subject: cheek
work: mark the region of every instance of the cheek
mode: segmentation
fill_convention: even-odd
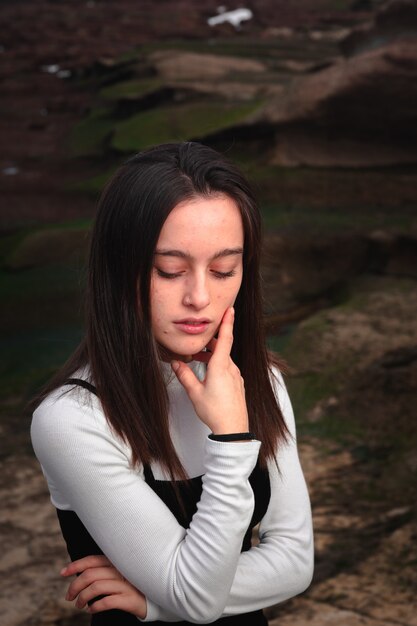
[[[225,295],[226,298],[230,304],[231,305],[233,304],[239,292],[241,286],[242,280],[242,276],[241,276],[235,280],[233,284],[230,284],[226,294]]]
[[[238,283],[232,286],[230,285],[226,288],[221,289],[217,291],[215,298],[213,299],[213,303],[219,311],[219,312],[224,313],[224,310],[229,307],[234,305],[236,299],[240,288],[240,281]]]
[[[155,330],[157,330],[162,327],[167,320],[172,316],[171,312],[172,304],[174,300],[174,296],[165,284],[161,286],[154,282],[151,285],[150,302],[152,323]]]
[[[154,302],[151,312],[152,333],[157,340],[161,340],[163,336],[167,334],[166,315],[163,308],[158,302]]]
[[[163,284],[162,286],[158,280],[158,279],[154,278],[151,282],[150,295],[150,300],[151,308],[155,310],[159,310],[163,305],[167,298],[167,291]]]
[[[159,322],[163,320],[164,316],[165,309],[164,302],[164,298],[162,298],[154,297],[151,303],[151,308],[152,318],[155,322]]]
[[[159,323],[163,316],[163,304],[164,300],[157,287],[152,285],[150,297],[151,315],[153,324]]]

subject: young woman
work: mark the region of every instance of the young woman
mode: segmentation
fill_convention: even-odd
[[[72,561],[62,572],[62,576],[78,575],[69,586],[67,598],[93,614],[92,624],[119,626],[138,623],[138,619],[157,623],[221,623],[227,626],[267,624],[261,609],[303,592],[311,581],[313,562],[312,526],[309,498],[297,454],[294,419],[278,361],[267,352],[262,322],[259,268],[260,246],[260,216],[249,186],[239,170],[210,148],[194,143],[162,145],[136,155],[117,171],[102,195],[92,236],[87,295],[86,335],[78,349],[39,396],[31,431],[33,445],[46,478]],[[259,523],[260,542],[252,546],[252,528]]]

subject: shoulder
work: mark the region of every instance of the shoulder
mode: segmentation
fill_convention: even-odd
[[[87,390],[81,387],[67,384],[55,389],[42,401],[33,413],[32,424],[32,428],[45,427],[49,427],[54,428],[58,426],[70,425],[82,421],[94,421],[98,427],[104,424],[105,420],[101,404],[95,396]]]
[[[55,458],[60,455],[64,457],[82,450],[91,452],[102,446],[104,442],[110,443],[114,446],[124,449],[123,443],[113,432],[109,426],[99,399],[93,394],[82,387],[71,385],[63,385],[49,394],[36,409],[33,413],[30,432],[33,447],[37,457],[41,462],[53,454]]]
[[[49,394],[34,412],[31,427],[31,440],[34,451],[47,481],[53,504],[58,508],[66,510],[76,510],[75,503],[80,500],[88,502],[97,488],[99,481],[107,480],[110,476],[118,477],[118,488],[123,482],[123,476],[130,475],[132,468],[130,450],[121,438],[111,428],[108,424],[99,399],[85,388],[64,385]]]

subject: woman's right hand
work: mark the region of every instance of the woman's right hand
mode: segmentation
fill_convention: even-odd
[[[75,601],[75,606],[80,609],[85,609],[92,614],[113,609],[119,609],[130,613],[142,619],[146,618],[147,608],[145,596],[121,575],[105,555],[91,555],[72,562],[61,571],[61,576],[68,577],[77,574],[76,578],[71,582],[66,595],[66,600]]]
[[[212,339],[208,346],[212,353],[202,353],[200,357],[208,362],[205,380],[200,381],[185,363],[178,361],[172,361],[172,367],[178,379],[185,389],[191,401],[198,416],[211,430],[215,434],[239,433],[248,431],[248,415],[245,396],[244,382],[239,370],[232,360],[230,354],[233,342],[234,308],[228,308],[225,313],[219,328],[218,339]],[[206,355],[205,359],[202,355]]]

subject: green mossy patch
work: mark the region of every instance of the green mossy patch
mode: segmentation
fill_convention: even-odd
[[[24,237],[6,259],[5,264],[6,268],[12,270],[20,270],[28,268],[60,263],[78,263],[85,259],[88,245],[88,231],[84,228],[63,229],[57,228],[53,229],[51,228],[33,232]]]
[[[307,231],[313,234],[321,235],[348,231],[369,232],[377,228],[389,231],[406,232],[415,220],[412,216],[404,216],[393,214],[392,211],[380,212],[369,210],[358,212],[353,216],[351,211],[338,209],[333,207],[318,209],[306,206],[291,207],[284,203],[266,201],[261,203],[261,208],[265,226],[267,230],[276,230],[281,229],[288,230]],[[279,191],[274,195],[279,198]]]
[[[81,325],[75,326],[68,325],[64,327],[50,327],[44,330],[33,331],[29,330],[10,334],[6,336],[0,335],[0,343],[2,354],[2,362],[0,368],[0,397],[4,399],[14,399],[12,404],[22,398],[27,400],[65,361],[78,344],[82,336]]]
[[[255,60],[270,64],[275,62],[279,63],[287,57],[294,58],[310,59],[315,54],[321,59],[323,55],[323,43],[318,53],[316,51],[316,45],[312,45],[308,39],[304,37],[302,47],[300,43],[300,39],[296,37],[291,40],[280,38],[262,40],[260,37],[243,35],[238,38],[226,38],[218,37],[206,40],[168,40],[164,42],[150,43],[143,46],[142,51],[145,56],[157,51],[176,51],[232,57]],[[327,42],[325,48],[327,57],[329,48],[333,51],[334,46]]]
[[[155,144],[199,138],[221,131],[235,124],[241,123],[260,106],[259,102],[234,105],[222,102],[220,103],[193,103],[169,107],[163,107],[139,113],[127,120],[117,124],[111,144],[113,148],[121,152],[132,152]]]
[[[325,332],[329,326],[325,316],[325,312],[318,312],[298,325],[291,328],[284,334],[269,337],[268,346],[285,359],[294,372],[289,374],[286,380],[294,411],[300,431],[304,435],[312,435],[342,441],[356,433],[358,429],[327,413],[320,420],[312,421],[308,416],[311,410],[321,401],[338,394],[342,387],[345,376],[349,369],[349,361],[336,355],[334,360],[326,367],[319,369],[309,365],[308,355],[319,348],[321,334]]]
[[[285,380],[288,389],[297,423],[297,428],[300,435],[335,441],[341,444],[352,444],[361,436],[362,431],[359,425],[351,420],[347,420],[337,414],[337,410],[327,411],[320,418],[313,420],[309,417],[310,412],[319,403],[337,395],[343,387],[343,383],[349,371],[349,362],[343,358],[337,359],[326,368],[319,371],[313,369],[297,370],[297,366],[302,366],[306,354],[317,348],[314,344],[314,338],[327,326],[320,313],[303,322],[303,330],[301,334],[297,325],[280,335],[269,337],[268,342],[269,347],[285,359],[291,367],[295,368],[295,372],[289,374]]]
[[[413,310],[416,295],[415,280],[364,275],[353,280],[342,296],[338,305],[318,312],[298,325],[281,348],[281,353],[295,371],[287,380],[295,413],[302,433],[330,439],[348,445],[354,445],[365,440],[372,450],[386,444],[403,455],[415,445],[416,431],[412,417],[415,394],[413,350],[416,340]]]
[[[78,219],[70,220],[59,222],[54,222],[47,224],[27,226],[10,232],[0,234],[0,266],[5,266],[10,258],[12,258],[24,241],[36,234],[41,232],[54,231],[63,233],[67,231],[86,231],[90,229],[93,219],[83,218]]]
[[[124,81],[104,88],[99,92],[100,97],[106,100],[113,101],[117,101],[122,99],[139,98],[150,94],[163,86],[163,82],[160,78],[153,78]]]
[[[91,220],[78,219],[19,230],[0,236],[0,329],[0,352],[2,356],[0,367],[0,394],[2,398],[0,408],[8,414],[35,390],[38,385],[51,375],[56,368],[64,362],[80,340],[84,314],[83,294],[85,283],[84,256]]]
[[[103,190],[106,184],[115,172],[119,165],[120,164],[115,164],[112,168],[107,170],[104,172],[90,178],[80,181],[71,184],[67,186],[67,190],[80,193],[84,193],[90,196],[97,198]]]
[[[20,229],[10,233],[4,234],[0,237],[0,267],[3,267],[5,265],[6,261],[14,252],[20,244],[22,240],[26,237],[28,232],[30,232],[30,229]]]
[[[306,354],[307,350],[310,355],[314,350],[319,349],[321,335],[330,329],[330,325],[326,317],[325,311],[320,311],[311,316],[298,325],[286,347],[285,356],[291,359],[291,363],[296,367],[309,367],[310,360]]]
[[[44,380],[60,365],[65,361],[76,346],[80,338],[84,314],[84,307],[82,297],[85,279],[83,270],[72,265],[55,264],[14,272],[0,271],[0,290],[2,297],[0,308],[0,352],[2,356],[0,367],[0,396],[3,404],[26,396],[40,378]]]
[[[0,317],[3,329],[16,328],[21,324],[25,327],[32,328],[36,325],[56,321],[68,302],[74,303],[76,296],[78,297],[84,282],[83,271],[78,265],[68,263],[67,264],[47,265],[40,267],[36,267],[17,272],[0,271],[0,290],[2,302]],[[77,317],[75,312],[65,315],[65,319]],[[59,312],[54,310],[60,301],[64,302],[61,308],[59,304]]]
[[[320,232],[324,229],[330,232],[342,229],[361,231],[376,229],[392,230],[398,232],[407,232],[416,226],[415,201],[411,200],[416,181],[416,171],[398,168],[357,170],[349,169],[319,169],[303,167],[292,168],[269,165],[260,159],[261,149],[253,156],[249,150],[242,149],[240,156],[233,154],[234,160],[238,161],[252,183],[257,197],[263,207],[267,228],[286,227],[292,224]],[[381,194],[381,189],[387,189],[387,179],[392,188],[403,191],[400,210],[387,201],[390,197],[398,197],[389,188],[386,195]]]
[[[143,57],[143,53],[142,46],[139,48],[133,48],[123,53],[119,56],[117,57],[116,62],[120,63],[121,64],[127,63],[131,63],[141,59]]]
[[[145,44],[142,52],[146,55],[153,52],[171,50],[204,54],[210,54],[222,56],[231,56],[254,59],[268,56],[271,49],[271,42],[264,43],[257,39],[250,39],[246,38],[242,40],[217,38],[212,40],[170,40],[163,42]]]
[[[91,220],[82,219],[65,222],[61,224],[50,224],[38,229],[24,229],[6,237],[0,237],[0,246],[2,254],[2,266],[0,270],[0,291],[3,304],[0,311],[0,318],[2,322],[2,329],[7,330],[22,323],[32,329],[35,318],[40,322],[45,314],[49,321],[59,319],[52,314],[50,318],[46,311],[54,306],[50,302],[51,298],[55,303],[60,300],[74,302],[74,294],[79,294],[83,281],[83,269]]]
[[[112,118],[112,108],[108,107],[102,108],[92,110],[86,118],[73,127],[68,140],[68,149],[71,157],[94,157],[102,155],[106,150],[107,144],[114,126],[114,121]]]

